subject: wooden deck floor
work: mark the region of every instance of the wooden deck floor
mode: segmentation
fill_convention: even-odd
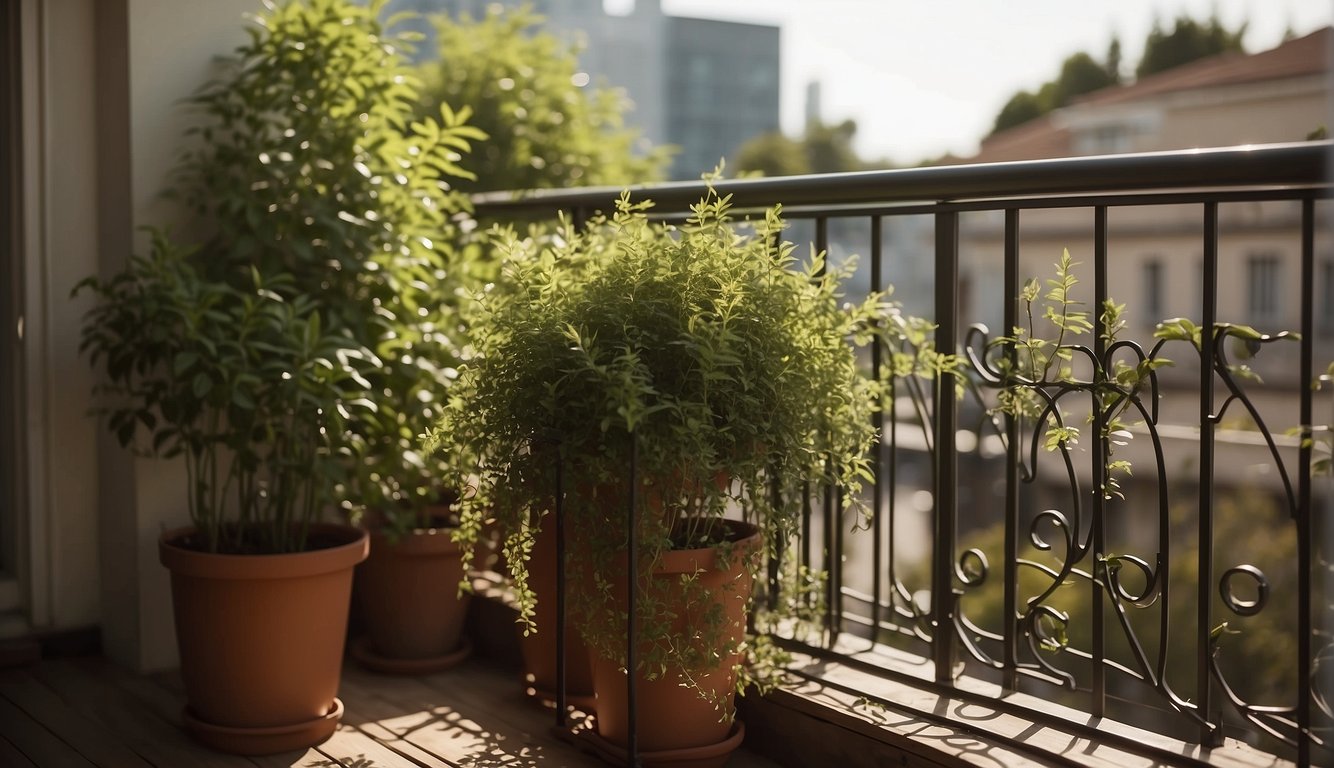
[[[88,768],[92,766],[139,768],[292,768],[297,766],[331,768],[436,768],[498,766],[509,768],[550,768],[605,765],[549,734],[552,714],[524,697],[513,671],[483,659],[472,660],[450,671],[420,678],[389,677],[366,672],[350,662],[345,669],[340,695],[347,709],[341,727],[329,741],[311,749],[255,759],[220,754],[198,745],[178,726],[184,695],[176,673],[137,676],[96,657],[54,660],[0,670],[0,766],[18,768]],[[773,768],[775,764],[742,750],[729,763],[730,768]]]

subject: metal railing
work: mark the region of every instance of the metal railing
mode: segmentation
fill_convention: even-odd
[[[781,203],[794,237],[838,258],[855,251],[864,257],[860,289],[879,290],[898,280],[906,310],[922,311],[935,325],[934,348],[964,360],[961,375],[928,381],[893,378],[887,361],[898,349],[874,346],[866,368],[898,395],[882,403],[867,520],[843,519],[835,489],[812,488],[792,558],[826,574],[822,633],[784,637],[792,647],[1073,730],[1172,762],[1206,762],[1096,729],[1097,718],[1117,719],[1212,749],[1233,736],[1303,766],[1334,762],[1334,632],[1330,482],[1320,471],[1327,444],[1331,397],[1317,383],[1332,359],[1334,257],[1329,236],[1331,142],[1303,143],[712,183],[741,212]],[[1013,380],[1013,343],[997,343],[982,321],[998,322],[1005,335],[1029,322],[1020,294],[1033,265],[1056,261],[1063,246],[1079,252],[1089,307],[1112,297],[1133,309],[1141,280],[1176,275],[1171,286],[1156,285],[1198,332],[1141,339],[1110,335],[1101,312],[1090,311],[1091,342],[1070,345],[1069,372],[1037,393],[1046,409],[1037,420],[997,411],[997,395]],[[475,201],[478,218],[548,217],[565,210],[576,222],[612,206],[619,189],[481,195]],[[1283,270],[1272,289],[1291,327],[1248,327],[1251,263],[1256,252]],[[655,215],[681,218],[705,193],[704,183],[672,183],[632,190],[655,201]],[[1117,380],[1116,371],[1170,354],[1176,365],[1147,377]],[[1134,459],[1134,474],[1109,487],[1113,453]],[[930,676],[901,666],[889,648],[929,660]],[[1052,425],[1084,423],[1083,441],[1051,439]],[[1068,718],[1013,694],[1037,694],[1082,715]],[[958,684],[963,676],[994,682],[999,696]],[[1110,414],[1124,411],[1139,418],[1127,429],[1111,430]],[[1148,253],[1168,269],[1135,270]]]

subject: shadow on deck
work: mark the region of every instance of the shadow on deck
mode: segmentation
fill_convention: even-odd
[[[549,768],[605,765],[550,734],[553,714],[525,697],[514,669],[485,658],[475,658],[452,670],[422,677],[388,677],[369,672],[351,663],[345,667],[340,696],[347,708],[341,727],[331,739],[311,749],[264,757],[242,757],[219,754],[196,744],[179,726],[185,691],[176,672],[138,676],[98,657],[49,660],[0,670],[0,765],[21,768],[86,768],[93,766],[148,768],[199,766],[206,768],[254,767],[437,768],[500,766],[516,768]],[[728,764],[734,768],[764,768],[775,765],[742,749]]]

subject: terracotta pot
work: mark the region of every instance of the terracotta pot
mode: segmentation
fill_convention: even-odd
[[[290,554],[268,555],[209,554],[181,548],[174,544],[194,529],[167,530],[159,539],[159,560],[170,570],[181,671],[187,695],[186,726],[196,738],[212,748],[242,754],[267,754],[310,746],[326,739],[336,729],[343,707],[337,699],[354,566],[367,556],[368,538],[364,531],[345,526],[314,524],[310,532],[311,541],[329,544],[324,548]]]
[[[448,668],[466,657],[469,647],[460,643],[471,594],[459,595],[458,586],[463,575],[460,548],[451,538],[451,529],[444,527],[418,528],[396,538],[378,530],[371,531],[370,556],[357,567],[356,594],[367,637],[353,642],[353,656],[361,663],[379,672],[421,674]]]
[[[715,669],[688,681],[681,670],[668,668],[665,674],[651,681],[640,672],[636,682],[637,744],[645,765],[678,763],[681,750],[702,750],[711,754],[701,765],[721,765],[740,742],[731,718],[722,715],[733,712],[735,665],[740,659],[734,654],[724,658]],[[714,604],[721,604],[725,619],[719,649],[735,646],[743,638],[754,579],[747,564],[761,545],[761,536],[753,525],[728,521],[735,547],[726,570],[719,567],[716,548],[668,551],[653,570],[652,578],[661,581],[655,586],[676,614],[673,637],[688,637],[692,627],[701,625]],[[625,747],[629,737],[627,675],[618,662],[595,656],[592,660],[597,735],[615,747]],[[682,574],[696,574],[713,602],[687,604],[680,584]],[[719,755],[709,749],[732,740],[731,748]],[[624,574],[612,582],[624,584]],[[723,702],[723,709],[717,709],[712,702]],[[624,606],[623,592],[618,590],[618,597]]]
[[[557,574],[556,542],[554,519],[548,516],[536,538],[528,563],[529,584],[536,597],[535,615],[536,631],[524,637],[520,628],[520,648],[524,663],[526,684],[529,694],[553,703],[556,695],[557,656],[555,643]],[[565,635],[567,701],[586,709],[591,706],[593,689],[589,663],[589,653],[567,612]]]

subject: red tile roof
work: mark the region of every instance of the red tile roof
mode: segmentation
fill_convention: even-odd
[[[1082,106],[1101,106],[1133,102],[1168,93],[1313,75],[1332,71],[1331,60],[1334,50],[1334,28],[1326,27],[1257,54],[1226,53],[1193,62],[1149,76],[1128,85],[1105,88],[1075,99],[1074,105]],[[994,162],[1069,156],[1073,154],[1070,130],[1057,126],[1049,114],[984,139],[977,156],[959,162]]]
[[[1130,85],[1102,89],[1079,98],[1075,103],[1104,105],[1138,100],[1149,96],[1178,91],[1296,77],[1330,71],[1331,44],[1334,40],[1334,28],[1326,27],[1299,38],[1295,39],[1269,50],[1250,55],[1231,52],[1203,59],[1151,75]]]

